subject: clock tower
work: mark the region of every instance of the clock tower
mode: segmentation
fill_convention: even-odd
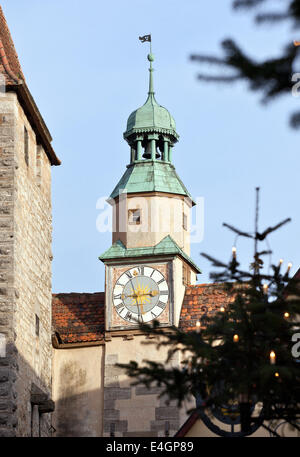
[[[152,349],[142,344],[145,338],[138,327],[140,322],[149,323],[156,319],[162,327],[178,326],[181,308],[186,285],[195,283],[200,270],[190,258],[190,210],[195,203],[177,174],[172,161],[172,151],[179,138],[176,129],[175,122],[168,110],[157,103],[153,87],[153,71],[152,64],[154,57],[151,52],[148,56],[150,64],[149,92],[145,104],[136,110],[129,116],[124,137],[130,148],[130,162],[120,180],[111,193],[109,201],[113,208],[113,227],[112,246],[98,258],[105,263],[105,314],[106,346],[104,394],[105,403],[104,410],[104,434],[110,434],[112,425],[118,436],[139,436],[161,436],[159,430],[162,422],[155,408],[161,408],[156,392],[148,391],[143,393],[144,400],[139,396],[140,388],[130,387],[130,381],[114,367],[114,363],[127,363],[131,360],[141,361],[145,359],[159,360],[163,361],[165,354],[157,355],[154,345]],[[149,402],[149,394],[151,398],[152,416],[138,420],[138,411],[143,405],[143,401]],[[179,422],[179,416],[168,421],[175,430]],[[134,413],[134,401],[138,402]]]

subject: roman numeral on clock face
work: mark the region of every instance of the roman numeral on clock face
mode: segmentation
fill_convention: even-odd
[[[121,313],[124,308],[124,306],[122,302],[120,305],[119,303],[116,307],[115,305],[115,308],[119,313]]]
[[[160,307],[161,309],[165,309],[166,305],[167,304],[160,301],[159,300],[156,306]]]
[[[144,266],[139,266],[138,269],[138,271],[140,275],[144,275]]]
[[[157,282],[158,285],[165,281],[165,278],[162,278],[161,280]]]
[[[132,317],[132,313],[128,312],[127,313],[124,318],[127,320],[131,320]]]
[[[168,290],[166,290],[158,292],[161,294],[159,295],[168,295]]]
[[[130,280],[133,276],[130,271],[126,271],[125,273]]]
[[[118,295],[114,295],[114,299],[122,299],[122,294],[116,294]]]

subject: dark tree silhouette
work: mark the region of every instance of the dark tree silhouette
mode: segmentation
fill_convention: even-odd
[[[223,51],[223,56],[221,57],[199,54],[191,56],[191,60],[199,62],[200,64],[207,63],[232,70],[231,74],[227,75],[227,71],[220,74],[207,74],[199,73],[197,77],[200,81],[213,82],[230,83],[243,80],[248,81],[250,90],[262,93],[262,102],[267,102],[276,98],[280,95],[291,93],[292,86],[296,83],[292,81],[293,72],[296,72],[295,63],[296,58],[299,53],[300,46],[296,46],[291,42],[286,44],[282,52],[278,57],[265,60],[260,62],[246,54],[234,40],[230,39],[225,39],[221,44]],[[300,0],[287,0],[280,2],[273,0],[235,0],[232,7],[236,10],[246,9],[247,11],[255,10],[256,13],[254,17],[257,24],[261,24],[270,23],[275,24],[279,22],[288,21],[294,29],[298,31],[300,40]],[[290,118],[290,125],[295,128],[300,128],[300,111],[295,111]],[[279,12],[277,11],[260,12],[259,9],[264,5],[272,7],[272,4],[278,11],[278,5],[283,9]]]
[[[120,365],[133,380],[133,385],[142,384],[149,388],[154,385],[162,388],[162,394],[173,400],[177,400],[179,406],[186,400],[196,396],[198,411],[217,410],[226,409],[228,415],[239,412],[241,425],[239,436],[249,435],[255,431],[258,426],[263,426],[276,436],[278,432],[271,426],[273,421],[284,420],[300,431],[300,364],[292,350],[294,336],[300,330],[300,288],[299,279],[289,277],[291,266],[283,273],[282,261],[272,267],[270,273],[265,273],[263,257],[271,253],[258,247],[269,235],[291,220],[287,219],[263,231],[258,230],[259,189],[257,189],[257,201],[254,233],[248,233],[224,223],[236,235],[254,239],[254,252],[249,271],[240,268],[235,248],[229,263],[223,262],[202,253],[216,267],[222,271],[211,273],[211,279],[222,284],[228,295],[232,296],[232,302],[209,315],[200,315],[198,331],[185,333],[177,328],[167,331],[156,322],[152,325],[140,325],[144,333],[156,335],[158,339],[155,343],[158,350],[162,347],[168,347],[168,357],[164,364],[147,360],[140,366],[135,362]],[[174,367],[169,363],[177,351],[182,351],[183,357],[182,367]],[[271,425],[267,425],[266,421],[271,421]],[[258,413],[256,405],[260,405]]]

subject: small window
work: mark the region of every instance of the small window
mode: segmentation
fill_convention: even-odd
[[[187,271],[187,269],[185,265],[183,265],[182,272],[182,281],[184,285],[186,285]]]
[[[24,127],[24,156],[27,167],[29,164],[29,137],[28,132],[25,126]]]
[[[191,284],[191,270],[185,265],[183,265],[182,274],[182,279],[183,285],[187,286],[187,285]]]
[[[128,220],[130,225],[137,225],[141,224],[141,210],[139,209],[130,209],[128,212]]]
[[[183,213],[183,229],[186,230],[187,230],[187,215]]]
[[[35,316],[35,333],[37,337],[39,337],[40,329],[40,320],[38,316],[36,314]]]

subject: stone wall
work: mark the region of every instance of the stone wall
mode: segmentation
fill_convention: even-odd
[[[116,363],[128,363],[132,360],[140,364],[145,359],[164,363],[167,356],[167,348],[162,348],[158,351],[155,344],[150,344],[153,340],[141,335],[127,337],[113,336],[106,343],[104,383],[104,431],[103,436],[110,436],[112,431],[118,437],[140,436],[163,437],[167,429],[170,437],[174,435],[187,418],[186,410],[192,406],[188,405],[180,410],[176,405],[176,401],[167,402],[165,398],[159,396],[161,392],[160,388],[154,387],[150,390],[142,386],[131,386],[133,380],[127,377],[123,370],[115,366]],[[180,365],[181,354],[177,353],[170,363],[174,366]]]
[[[56,430],[53,436],[60,437],[97,437],[102,436],[103,410],[103,398],[104,346],[87,347],[64,349],[53,349],[53,397],[56,407],[53,417],[53,425]]]
[[[13,92],[0,96],[0,175],[0,332],[6,336],[7,357],[0,359],[0,418],[0,434],[4,435],[31,436],[33,408],[31,402],[31,392],[33,383],[50,397],[51,391],[51,263],[52,258],[51,247],[51,173],[49,160],[41,147],[37,148],[35,134]],[[38,434],[46,436],[50,433],[50,418],[47,413],[40,417]],[[25,143],[24,126],[28,133],[28,162],[25,158]]]
[[[14,186],[15,162],[15,132],[16,128],[15,109],[15,101],[13,96],[4,96],[1,93],[0,102],[0,328],[2,347],[0,361],[0,436],[14,436],[16,433],[17,417],[16,410],[17,394],[15,386],[17,368],[16,355],[16,349],[14,343],[15,334],[14,329],[15,296],[14,287],[14,223],[13,223],[15,192]]]

